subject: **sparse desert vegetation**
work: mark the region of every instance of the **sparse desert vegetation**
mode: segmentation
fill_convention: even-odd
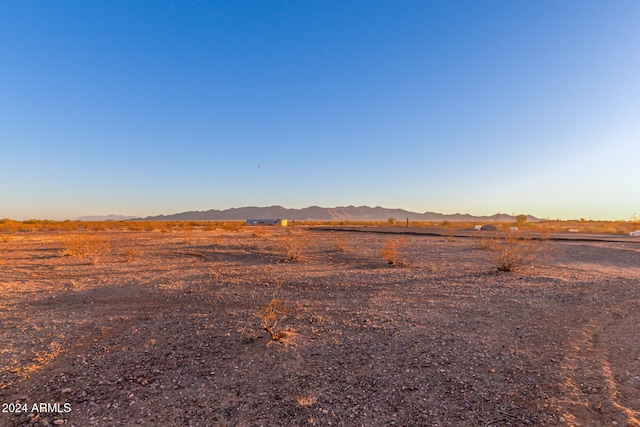
[[[503,274],[491,257],[499,244],[509,244],[508,232],[459,232],[451,242],[446,235],[379,234],[373,226],[344,234],[349,250],[339,250],[335,240],[340,231],[273,227],[257,238],[250,226],[192,223],[188,242],[180,223],[123,223],[85,225],[2,231],[0,278],[0,403],[69,402],[70,413],[0,413],[0,426],[93,425],[441,425],[640,425],[640,351],[640,239],[627,237],[616,241],[544,241],[544,254],[551,250],[553,257],[534,257]],[[281,262],[288,255],[282,243],[292,236],[303,240],[302,262]],[[406,268],[389,268],[380,252],[390,240],[389,248],[399,251]],[[102,241],[110,243],[94,263],[82,255],[87,247],[100,247]],[[485,250],[478,248],[479,236],[488,236]],[[523,239],[512,242],[516,246],[535,242]]]
[[[146,221],[138,220],[93,222],[87,221],[65,221],[35,220],[17,221],[9,219],[0,219],[0,233],[51,231],[65,232],[74,231],[101,231],[108,230],[112,231],[125,230],[134,231],[167,232],[187,228],[211,231],[220,230],[238,232],[245,228],[245,221]],[[556,233],[571,230],[577,230],[581,233],[598,234],[616,234],[627,235],[632,231],[640,229],[640,220],[634,215],[627,220],[605,221],[583,219],[575,220],[552,220],[528,221],[524,220],[522,215],[516,215],[512,222],[490,222],[502,230],[507,230],[511,227],[517,227],[522,231],[552,232]],[[343,226],[381,227],[393,226],[399,229],[406,227],[406,221],[391,219],[384,221],[295,221],[301,227],[338,225]],[[454,235],[456,229],[473,229],[479,222],[449,221],[434,222],[422,221],[410,221],[410,228],[434,228],[450,229]],[[264,227],[254,227],[248,227],[253,230],[257,229],[256,234],[269,233]]]
[[[348,247],[348,240],[344,234],[345,233],[339,233],[339,234],[335,236],[335,247],[337,251],[342,252],[343,252],[347,251]]]
[[[548,247],[548,240],[544,236],[535,238],[531,238],[524,236],[519,232],[512,232],[502,236],[497,236],[481,241],[481,246],[486,246],[490,253],[490,257],[493,264],[498,271],[505,272],[509,272],[514,270],[531,266],[533,262],[538,260],[545,255],[545,251]]]
[[[288,261],[299,261],[301,258],[303,252],[309,245],[308,239],[303,235],[299,233],[288,233],[282,238],[281,242],[283,249],[285,253],[283,260]]]
[[[310,396],[301,396],[297,398],[297,401],[300,406],[306,407],[310,407],[314,405],[317,401],[316,397]]]
[[[111,245],[108,239],[104,236],[88,235],[83,235],[77,234],[68,238],[64,243],[63,254],[66,256],[79,257],[93,264],[97,263],[111,250]]]
[[[138,248],[134,247],[128,247],[123,249],[122,253],[124,262],[130,262],[141,256],[140,250]]]
[[[388,263],[386,264],[394,265],[400,263],[400,248],[404,242],[404,238],[390,238],[385,239],[384,245],[381,251],[381,255],[383,259]]]
[[[284,320],[289,314],[289,303],[279,298],[273,297],[269,303],[264,307],[261,319],[261,325],[264,331],[269,333],[271,340],[266,344],[269,345],[274,341],[278,341],[280,338],[280,332],[278,329],[280,322]]]

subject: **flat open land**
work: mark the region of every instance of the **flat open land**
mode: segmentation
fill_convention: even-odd
[[[498,272],[492,254],[479,239],[448,236],[400,235],[397,262],[389,265],[381,255],[389,234],[282,228],[246,228],[236,231],[196,228],[151,231],[23,232],[0,234],[0,404],[0,426],[68,425],[73,426],[261,426],[293,425],[384,426],[520,426],[525,425],[640,426],[640,243],[631,240],[615,242],[549,241],[540,255],[513,272]],[[262,326],[271,320],[280,320],[272,330],[280,336],[276,342]],[[267,307],[285,309],[283,313],[264,311]]]

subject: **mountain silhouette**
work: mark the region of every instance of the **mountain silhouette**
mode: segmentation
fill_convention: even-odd
[[[400,221],[408,219],[414,221],[515,221],[512,215],[498,214],[491,216],[476,216],[468,214],[444,214],[433,212],[418,213],[400,209],[392,209],[380,207],[358,206],[347,206],[330,208],[314,206],[298,209],[276,205],[268,207],[257,207],[253,206],[220,210],[213,209],[205,211],[191,211],[167,215],[149,216],[141,220],[160,220],[164,221],[185,220],[217,220],[277,219],[278,218],[302,221],[387,221],[390,217]],[[530,222],[538,219],[532,216],[526,216]]]

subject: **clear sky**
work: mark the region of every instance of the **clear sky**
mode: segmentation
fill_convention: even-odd
[[[571,0],[375,1],[60,1],[0,0],[0,218],[72,219],[84,215],[117,214],[142,216],[232,207],[282,205],[286,207],[364,205],[446,213],[526,213],[545,218],[627,219],[640,211],[640,1]]]

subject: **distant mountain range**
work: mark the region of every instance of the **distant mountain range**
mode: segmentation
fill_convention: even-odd
[[[76,219],[79,221],[89,221],[93,222],[104,221],[118,221],[134,219],[139,218],[135,216],[127,216],[111,214],[110,215],[94,216],[84,216]]]
[[[280,218],[289,220],[308,221],[385,221],[391,218],[401,221],[408,219],[412,221],[477,221],[481,222],[496,221],[514,221],[513,215],[499,214],[491,216],[475,216],[467,214],[444,214],[432,212],[418,213],[400,209],[390,209],[381,207],[353,206],[327,208],[315,206],[299,209],[291,209],[280,206],[271,206],[269,207],[246,207],[223,210],[192,211],[167,215],[151,216],[138,219],[147,220],[172,221],[177,220],[218,220],[276,219]],[[537,221],[537,217],[527,215],[528,221]]]

